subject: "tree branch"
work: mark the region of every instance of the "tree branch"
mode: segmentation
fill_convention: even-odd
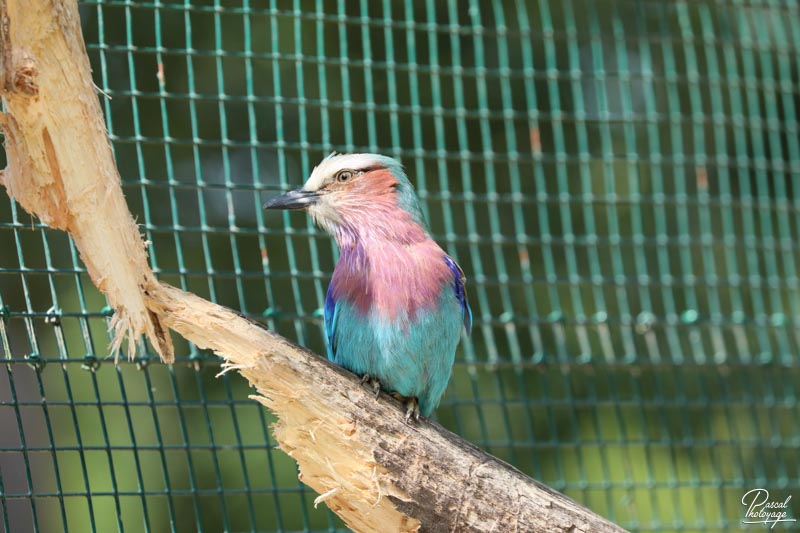
[[[0,91],[6,111],[0,123],[3,129],[8,164],[1,181],[10,196],[48,225],[70,233],[95,285],[106,294],[115,311],[111,326],[114,332],[112,351],[116,354],[124,339],[128,338],[128,356],[134,356],[138,337],[144,333],[165,361],[173,360],[173,343],[155,315],[148,313],[141,290],[157,282],[147,263],[145,248],[133,218],[128,211],[106,130],[81,32],[77,5],[74,0],[0,0]]]
[[[352,375],[225,308],[156,281],[148,266],[142,240],[123,196],[86,57],[75,0],[0,0],[0,91],[8,113],[2,119],[9,164],[1,179],[10,195],[50,226],[70,232],[95,284],[106,293],[115,310],[115,350],[125,332],[129,342],[143,331],[166,361],[173,357],[167,326],[201,347],[209,348],[225,359],[224,371],[236,370],[257,389],[253,398],[271,409],[279,418],[272,430],[282,449],[298,462],[301,480],[320,493],[319,497],[355,531],[481,531],[580,531],[619,532],[618,527],[426,419],[413,426],[405,425],[401,406],[384,394],[378,401]]]
[[[509,531],[619,532],[624,530],[469,443],[435,423],[423,419],[411,427],[403,422],[403,406],[385,393],[377,402],[370,388],[360,386],[358,378],[322,358],[249,321],[230,310],[162,283],[157,289],[147,294],[149,306],[164,318],[166,325],[201,347],[211,349],[225,360],[225,371],[235,369],[253,385],[259,394],[252,396],[275,413],[279,419],[272,429],[280,447],[298,462],[301,480],[319,493],[321,499],[356,531],[453,531],[466,532]]]

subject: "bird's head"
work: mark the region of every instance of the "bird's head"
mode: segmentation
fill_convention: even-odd
[[[375,154],[339,154],[333,153],[316,166],[303,187],[267,201],[264,205],[264,209],[306,209],[318,224],[330,233],[339,236],[342,232],[359,233],[367,227],[373,232],[382,233],[409,223],[422,228],[424,224],[418,199],[400,163],[392,158]]]

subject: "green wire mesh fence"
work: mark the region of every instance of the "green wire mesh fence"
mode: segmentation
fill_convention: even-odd
[[[239,311],[318,353],[324,353],[321,304],[335,257],[334,244],[302,215],[261,213],[262,198],[302,182],[317,161],[332,150],[379,152],[402,159],[423,200],[432,232],[467,272],[476,326],[458,353],[453,378],[436,418],[445,426],[628,529],[642,531],[739,530],[744,492],[760,486],[780,501],[793,494],[788,514],[800,518],[800,286],[800,6],[795,1],[515,0],[444,2],[427,1],[85,0],[80,5],[84,34],[130,208],[150,243],[150,261],[159,278]],[[160,365],[150,350],[116,368],[107,355],[109,306],[94,288],[67,235],[50,230],[0,194],[0,353],[7,365],[0,375],[0,519],[5,531],[250,531],[338,531],[344,527],[298,480],[294,462],[275,448],[267,428],[273,417],[251,400],[243,380],[229,374],[216,379],[220,361],[184,342],[173,367]]]

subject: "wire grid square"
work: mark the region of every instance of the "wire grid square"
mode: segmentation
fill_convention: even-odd
[[[461,345],[449,388],[436,416],[445,426],[632,531],[720,531],[740,528],[743,492],[760,486],[784,497],[800,490],[798,379],[798,211],[800,164],[798,125],[799,14],[797,3],[764,0],[748,2],[591,0],[440,3],[429,1],[292,2],[91,0],[79,4],[85,39],[101,98],[129,206],[150,243],[150,261],[159,278],[239,311],[322,354],[321,307],[336,254],[332,241],[302,216],[263,214],[262,198],[301,183],[319,159],[331,151],[374,151],[401,158],[419,192],[433,235],[465,267],[475,318],[474,334]],[[276,449],[267,429],[273,417],[247,398],[248,388],[234,376],[215,378],[220,362],[180,340],[176,365],[164,368],[150,352],[115,368],[107,358],[108,304],[92,285],[68,237],[48,229],[6,198],[0,198],[0,348],[7,369],[0,380],[0,482],[0,512],[5,530],[187,530],[332,531],[344,528],[298,481],[295,463]]]

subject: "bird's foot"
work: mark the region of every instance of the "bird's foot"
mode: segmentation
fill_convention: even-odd
[[[407,399],[405,404],[406,408],[405,421],[406,424],[410,424],[411,420],[413,419],[415,423],[419,421],[420,414],[419,407],[419,403],[417,397],[411,397]]]
[[[371,378],[369,374],[364,374],[361,378],[360,383],[361,385],[368,384],[373,391],[376,399],[380,396],[381,386],[379,381],[375,379]]]
[[[417,397],[406,397],[395,392],[391,395],[402,402],[406,408],[406,412],[404,418],[405,424],[410,424],[412,419],[414,422],[418,422],[420,417],[419,404]]]

